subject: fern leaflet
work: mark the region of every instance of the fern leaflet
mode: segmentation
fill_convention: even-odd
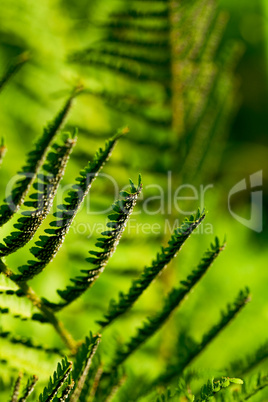
[[[24,202],[24,205],[32,209],[29,211],[22,212],[23,217],[19,218],[17,223],[14,226],[18,231],[12,233],[4,239],[6,245],[0,244],[0,257],[3,257],[13,253],[28,243],[32,238],[48,214],[53,203],[53,200],[57,191],[60,181],[64,174],[69,157],[77,140],[68,134],[64,136],[63,145],[54,144],[52,148],[54,150],[48,154],[46,162],[43,167],[45,174],[39,175],[38,180],[34,185],[34,187],[38,192],[30,195],[31,201]]]
[[[70,109],[73,98],[73,94],[68,100],[63,108],[56,117],[55,120],[46,127],[43,134],[36,143],[33,150],[28,153],[26,164],[19,173],[22,177],[16,184],[12,190],[10,196],[4,200],[4,204],[0,208],[0,226],[2,226],[8,221],[9,221],[22,204],[26,195],[35,179],[36,176],[39,169],[42,165],[53,139],[61,127]]]
[[[97,322],[103,327],[107,326],[115,319],[126,312],[136,301],[162,270],[164,270],[169,263],[177,254],[194,229],[202,222],[205,217],[204,211],[203,213],[198,212],[196,216],[191,216],[189,220],[186,218],[180,227],[175,230],[166,248],[162,248],[161,252],[157,254],[157,258],[152,263],[151,267],[146,267],[140,277],[134,281],[127,294],[120,293],[118,302],[111,300],[108,313],[104,316],[105,320]]]
[[[113,361],[112,369],[114,369],[124,362],[131,354],[154,334],[164,323],[190,292],[197,283],[204,275],[213,262],[222,250],[224,246],[220,244],[218,239],[216,237],[215,245],[211,243],[211,249],[206,252],[203,258],[195,270],[189,275],[185,281],[181,281],[182,287],[176,288],[171,291],[165,300],[163,310],[154,317],[147,320],[141,328],[139,328],[136,336],[132,338],[123,348],[118,349],[117,353]]]
[[[106,143],[104,150],[100,149],[96,154],[93,161],[86,166],[85,169],[80,172],[80,176],[76,179],[77,184],[73,185],[72,189],[65,200],[65,204],[60,206],[58,212],[54,213],[54,217],[58,219],[50,223],[51,228],[44,231],[49,235],[41,236],[39,237],[39,241],[36,242],[36,247],[32,247],[30,251],[39,261],[33,260],[28,261],[28,265],[25,265],[18,268],[22,274],[14,278],[18,282],[25,282],[32,278],[43,270],[46,266],[54,257],[60,248],[71,225],[86,196],[88,193],[94,180],[110,156],[113,149],[118,139],[125,133],[125,129],[123,129]]]
[[[102,233],[103,237],[98,239],[96,246],[102,249],[102,252],[90,251],[90,253],[93,257],[88,258],[87,261],[95,266],[90,270],[81,270],[82,275],[70,280],[74,283],[74,286],[68,286],[66,290],[59,290],[56,292],[67,302],[53,307],[58,308],[65,306],[77,298],[90,287],[92,286],[99,276],[104,270],[108,262],[108,261],[115,251],[125,228],[128,220],[132,212],[142,188],[141,177],[139,177],[139,182],[136,188],[131,180],[130,181],[131,187],[130,192],[121,192],[121,194],[124,198],[112,205],[113,214],[108,216],[109,220],[107,224],[108,230]]]

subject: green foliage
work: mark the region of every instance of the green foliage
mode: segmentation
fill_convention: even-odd
[[[13,75],[17,73],[22,66],[29,60],[29,54],[26,52],[25,52],[20,55],[11,63],[3,77],[0,78],[0,92],[2,91],[4,87],[13,76]]]
[[[206,272],[220,252],[224,248],[219,243],[217,238],[214,244],[211,245],[211,250],[207,251],[196,269],[192,271],[191,275],[189,275],[185,281],[181,281],[181,287],[172,290],[164,301],[164,306],[161,312],[153,318],[149,318],[138,331],[137,335],[130,340],[125,347],[119,349],[113,361],[113,369],[114,369],[124,362],[135,350],[158,330],[164,323],[168,319],[170,315],[180,304]],[[199,214],[197,218],[193,217],[190,220],[190,228],[192,223],[197,223],[200,218]]]
[[[34,377],[28,379],[27,383],[24,389],[20,392],[21,382],[23,375],[22,373],[19,373],[18,377],[15,382],[14,387],[11,398],[11,402],[26,402],[27,399],[33,391],[36,383],[38,379],[36,376],[32,376]],[[20,394],[20,393],[21,393],[21,397]]]
[[[142,1],[119,2],[118,10],[111,13],[108,20],[100,21],[96,24],[102,33],[101,40],[92,41],[89,46],[70,55],[69,62],[92,71],[99,70],[105,74],[124,82],[127,89],[122,91],[100,81],[100,89],[85,88],[85,93],[101,98],[110,110],[118,112],[122,117],[127,113],[130,117],[142,122],[156,132],[164,128],[169,135],[165,136],[164,145],[175,158],[173,162],[181,173],[188,177],[195,177],[212,159],[214,169],[217,162],[209,150],[214,148],[216,142],[220,140],[229,124],[229,118],[237,102],[234,91],[235,83],[233,68],[240,56],[243,47],[236,43],[222,43],[222,38],[227,22],[227,15],[217,7],[216,1],[178,1]],[[155,144],[159,151],[158,170],[164,170],[161,159],[161,149],[153,138],[150,143]],[[148,89],[148,92],[134,91],[137,84]],[[154,95],[150,90],[154,84]],[[129,94],[129,87],[134,94]]]
[[[88,252],[94,257],[87,258],[86,261],[95,266],[93,269],[80,271],[83,276],[81,276],[71,279],[75,286],[68,286],[66,290],[57,290],[58,293],[66,302],[53,307],[57,309],[69,304],[77,298],[90,287],[92,286],[99,276],[104,270],[109,260],[114,253],[135,205],[138,197],[142,189],[141,177],[139,177],[139,182],[136,188],[130,179],[131,188],[129,193],[128,191],[121,192],[123,199],[118,201],[112,206],[113,214],[108,216],[109,220],[107,224],[108,230],[102,233],[103,237],[98,239],[96,246],[102,249],[102,251],[92,251]]]
[[[145,267],[145,268],[139,279],[135,280],[132,285],[127,294],[119,293],[119,301],[117,304],[113,299],[110,303],[108,312],[105,316],[105,321],[98,321],[98,323],[104,327],[108,325],[119,316],[123,314],[129,309],[148,287],[157,276],[177,254],[194,229],[203,221],[205,214],[198,211],[197,216],[191,216],[189,220],[186,218],[181,226],[175,230],[166,248],[162,248],[161,253],[157,254],[156,260],[153,260],[151,267]]]
[[[30,241],[48,214],[52,205],[61,179],[64,174],[65,168],[69,158],[69,156],[75,144],[76,140],[73,136],[66,134],[63,139],[63,146],[57,143],[53,145],[52,150],[54,151],[49,153],[43,167],[45,173],[39,176],[34,185],[34,189],[39,191],[30,195],[30,201],[24,203],[25,206],[32,209],[29,211],[22,212],[23,217],[18,219],[18,223],[14,224],[14,227],[19,230],[13,233],[4,239],[6,245],[0,244],[0,256],[3,257],[8,255],[18,250]]]
[[[49,235],[41,236],[36,244],[36,247],[31,247],[31,252],[38,261],[34,260],[30,260],[27,265],[19,267],[19,269],[22,273],[22,275],[16,275],[14,279],[20,282],[24,282],[32,278],[43,270],[46,266],[54,257],[60,248],[69,229],[75,217],[91,187],[94,180],[105,163],[108,159],[117,141],[122,135],[124,131],[119,131],[110,141],[106,143],[104,150],[100,149],[96,154],[92,163],[90,163],[80,172],[80,176],[76,180],[78,184],[73,185],[73,188],[65,199],[65,204],[58,206],[59,211],[53,214],[58,219],[50,223],[51,228],[44,231]]]
[[[67,358],[64,358],[61,363],[58,363],[57,369],[54,373],[52,379],[51,377],[48,384],[45,388],[43,392],[39,397],[39,402],[46,402],[53,401],[60,389],[64,384],[68,378],[70,373],[72,369],[72,363],[67,360]]]
[[[56,401],[82,402],[112,400],[128,380],[129,371],[123,365],[134,352],[160,330],[172,314],[191,294],[197,283],[201,280],[224,247],[217,237],[194,270],[176,287],[172,289],[164,300],[162,309],[155,314],[148,313],[147,321],[138,326],[137,333],[127,343],[117,342],[111,362],[107,361],[104,350],[98,349],[100,334],[90,334],[83,343],[73,338],[73,313],[59,321],[58,311],[69,305],[97,281],[116,249],[142,188],[141,177],[136,187],[130,180],[130,189],[121,193],[122,198],[113,204],[106,230],[97,241],[96,247],[102,251],[92,251],[86,260],[93,268],[80,270],[80,275],[70,279],[73,284],[57,292],[63,301],[55,303],[38,296],[27,282],[37,277],[58,253],[73,222],[94,181],[109,158],[119,138],[129,130],[123,129],[107,142],[81,172],[63,204],[58,206],[49,227],[30,250],[35,259],[18,267],[20,275],[13,268],[13,261],[5,258],[30,242],[48,215],[75,141],[72,134],[65,134],[61,143],[56,137],[68,114],[74,98],[80,93],[102,99],[110,109],[143,122],[150,129],[165,130],[165,137],[160,147],[157,142],[160,136],[156,135],[153,141],[160,154],[159,172],[166,170],[162,150],[168,150],[181,177],[193,176],[202,170],[206,154],[219,159],[218,152],[211,152],[213,142],[217,142],[229,124],[230,113],[235,107],[233,68],[239,52],[238,46],[231,47],[227,53],[220,44],[227,16],[218,10],[214,1],[204,0],[178,2],[174,1],[152,0],[145,2],[137,0],[119,4],[119,10],[111,14],[108,21],[99,24],[99,29],[106,35],[87,49],[73,53],[68,59],[71,64],[94,67],[100,71],[101,86],[91,85],[76,88],[52,123],[48,126],[28,155],[19,180],[0,208],[0,227],[10,221],[22,206],[30,209],[11,226],[18,230],[7,235],[8,225],[0,249],[0,276],[6,278],[7,282],[1,281],[0,296],[0,311],[12,320],[16,318],[26,321],[24,330],[27,336],[16,335],[15,331],[1,329],[0,336],[7,346],[1,361],[8,374],[22,370],[32,375],[32,362],[42,371],[50,355],[67,355],[58,366],[44,389],[42,381],[37,387],[40,402]],[[188,333],[179,338],[177,354],[153,380],[136,381],[130,391],[128,401],[154,397],[160,386],[167,386],[177,379],[182,383],[186,371],[193,362],[238,314],[250,299],[247,287],[222,314],[220,320],[207,331],[199,342],[192,339]],[[173,233],[167,247],[163,247],[152,262],[131,285],[128,292],[120,293],[118,301],[111,301],[107,313],[97,322],[102,330],[128,311],[158,277],[179,252],[192,233],[203,221],[205,214],[199,211],[183,222]],[[196,401],[209,401],[227,387],[231,393],[222,393],[222,401],[229,397],[238,400],[247,400],[268,385],[267,376],[259,376],[253,386],[241,388],[242,380],[225,376],[218,381],[209,380],[198,395]],[[37,380],[36,376],[31,377],[21,392],[22,374],[18,374],[11,393],[11,402],[28,401],[33,390],[33,401],[37,396],[34,390]],[[34,338],[41,334],[40,324],[53,330],[59,337],[60,347],[46,346],[42,340],[36,342]],[[24,56],[14,62],[0,81],[0,91],[27,60]],[[245,373],[267,357],[266,348],[261,348],[240,372]],[[193,401],[193,393],[188,391],[191,384],[185,382],[178,393],[181,398]],[[120,92],[116,80],[123,76],[133,90]],[[34,353],[29,357],[12,352],[14,345]],[[102,78],[102,68],[113,77],[111,89]],[[0,149],[0,164],[6,151],[3,140]],[[114,349],[111,341],[114,336],[108,333],[109,349]],[[169,392],[160,399],[170,400],[174,396]],[[40,360],[30,361],[40,351]],[[151,144],[150,139],[143,139],[145,145]],[[127,328],[120,325],[120,335]],[[233,364],[229,371],[237,370]],[[233,389],[230,384],[234,384],[239,388]],[[129,260],[123,256],[127,265]],[[151,86],[152,91],[145,92]]]
[[[72,103],[73,96],[68,100],[63,108],[56,117],[53,122],[48,124],[44,131],[43,135],[38,139],[33,149],[27,154],[26,164],[18,174],[22,177],[16,184],[9,197],[4,200],[5,203],[0,207],[0,226],[4,225],[8,221],[9,221],[22,204],[36,176],[39,169],[43,164],[49,148],[53,140],[63,123],[68,113]]]
[[[217,381],[213,378],[203,385],[201,389],[200,396],[196,398],[193,394],[189,393],[185,387],[185,383],[183,387],[180,382],[178,390],[177,388],[174,394],[169,390],[164,394],[157,398],[156,402],[164,402],[174,400],[172,401],[178,400],[179,396],[186,394],[186,400],[190,402],[206,402],[210,401],[214,399],[213,397],[217,395],[221,391],[229,387],[233,384],[243,385],[243,380],[236,378],[223,377]]]

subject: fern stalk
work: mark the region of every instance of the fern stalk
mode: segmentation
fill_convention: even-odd
[[[11,399],[11,402],[16,402],[18,401],[19,391],[20,393],[20,388],[22,377],[22,373],[19,373],[19,374],[15,382],[13,391]]]
[[[66,330],[62,322],[58,320],[56,316],[52,310],[47,307],[34,291],[26,282],[18,282],[14,281],[17,285],[23,292],[28,299],[39,309],[53,326],[63,341],[71,352],[75,353],[77,349],[77,345],[76,341],[72,338],[71,334]],[[7,277],[11,279],[15,277],[14,273],[5,265],[0,258],[0,271],[4,273]]]
[[[22,396],[19,400],[18,402],[26,402],[28,398],[33,391],[37,381],[38,381],[38,377],[34,375],[35,376],[31,377],[33,378],[28,380],[26,387],[23,392]]]
[[[100,336],[91,337],[86,339],[86,343],[80,347],[81,353],[79,349],[77,354],[77,358],[78,372],[82,362],[84,363],[78,375],[74,376],[74,378],[77,382],[75,389],[70,398],[70,402],[78,402],[85,383],[88,379],[89,370],[91,366],[93,358],[100,342]],[[80,352],[80,357],[79,355]]]

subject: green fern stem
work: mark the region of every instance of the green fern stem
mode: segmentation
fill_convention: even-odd
[[[47,307],[34,291],[26,282],[21,282],[17,283],[11,278],[15,276],[13,272],[5,265],[0,258],[0,271],[4,273],[7,277],[14,281],[17,285],[23,292],[28,299],[39,309],[53,326],[63,341],[71,352],[71,353],[75,354],[77,349],[78,344],[73,338],[70,333],[66,330],[62,322],[58,320],[53,311]]]

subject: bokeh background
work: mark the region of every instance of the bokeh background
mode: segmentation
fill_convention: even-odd
[[[127,340],[142,319],[161,308],[163,296],[193,269],[214,237],[227,237],[227,248],[189,299],[158,333],[129,360],[128,365],[135,374],[146,373],[150,378],[160,371],[174,355],[174,347],[181,332],[186,330],[197,340],[219,317],[220,311],[247,284],[251,289],[252,301],[233,323],[216,339],[194,364],[199,369],[222,369],[232,360],[240,358],[267,340],[268,309],[267,290],[268,279],[267,264],[267,183],[268,111],[267,107],[268,37],[268,9],[266,0],[236,2],[227,0],[221,0],[218,5],[230,14],[223,41],[236,41],[244,49],[235,70],[235,113],[220,142],[220,150],[214,153],[214,159],[198,175],[186,182],[196,186],[213,184],[213,188],[206,193],[205,206],[208,211],[206,223],[211,225],[213,233],[202,232],[192,236],[179,256],[143,296],[127,316],[119,320],[104,335],[102,349],[108,362],[117,342]],[[126,91],[129,96],[146,93],[151,98],[159,96],[159,104],[162,95],[156,84],[140,89],[99,69],[70,63],[67,56],[101,39],[103,31],[93,22],[100,19],[105,20],[110,12],[119,6],[113,2],[63,1],[1,0],[0,27],[0,75],[4,74],[9,64],[23,52],[29,51],[30,59],[11,80],[1,93],[0,126],[8,151],[0,171],[0,189],[4,199],[6,185],[24,163],[25,155],[45,126],[55,115],[74,86],[81,83],[91,91],[101,90],[106,86]],[[68,166],[63,185],[71,184],[79,172],[109,135],[126,125],[130,126],[130,133],[120,141],[103,172],[115,179],[120,189],[126,185],[130,176],[135,183],[140,172],[144,185],[143,197],[136,210],[142,211],[143,201],[159,193],[149,185],[159,185],[166,191],[168,171],[172,172],[173,190],[183,182],[184,175],[177,168],[176,140],[168,129],[148,126],[131,114],[109,109],[102,98],[89,93],[78,96],[66,127],[79,127],[78,142]],[[148,215],[143,212],[132,217],[131,223],[105,272],[90,291],[59,315],[78,340],[90,331],[99,330],[95,320],[102,317],[111,298],[116,297],[120,290],[127,290],[131,282],[152,259],[162,244],[166,244],[170,234],[165,229],[165,221],[173,222],[184,217],[174,209],[169,213]],[[32,281],[32,285],[39,294],[57,302],[56,289],[64,287],[72,277],[85,267],[85,260],[97,237],[95,224],[104,223],[108,214],[100,213],[111,205],[114,200],[113,184],[107,178],[101,177],[94,183],[90,196],[90,212],[85,206],[78,215],[74,225],[57,257],[38,278]],[[233,218],[228,210],[228,193],[236,183],[260,170],[263,174],[264,186],[263,230],[258,233],[242,225]],[[29,335],[49,345],[62,346],[57,336],[49,326],[24,322],[2,315],[0,324],[4,330],[12,330],[21,335]],[[14,367],[27,367],[28,372],[36,372],[44,382],[55,366],[56,358],[52,356],[47,360],[40,351],[38,359],[30,352],[25,353],[19,346],[13,346]],[[232,206],[237,215],[250,218],[250,192],[242,192],[233,197]],[[30,258],[29,245],[7,259],[8,265],[14,269]],[[137,225],[158,223],[162,229],[157,233],[143,233]],[[4,364],[0,369],[3,389],[9,388],[9,373]],[[14,220],[1,229],[1,240],[10,230]],[[2,360],[11,352],[2,340]],[[190,211],[198,208],[199,200],[185,205]],[[152,211],[157,210],[159,205],[157,200],[151,204]],[[41,229],[52,219],[51,214]],[[263,362],[264,370],[268,368],[268,364]]]

